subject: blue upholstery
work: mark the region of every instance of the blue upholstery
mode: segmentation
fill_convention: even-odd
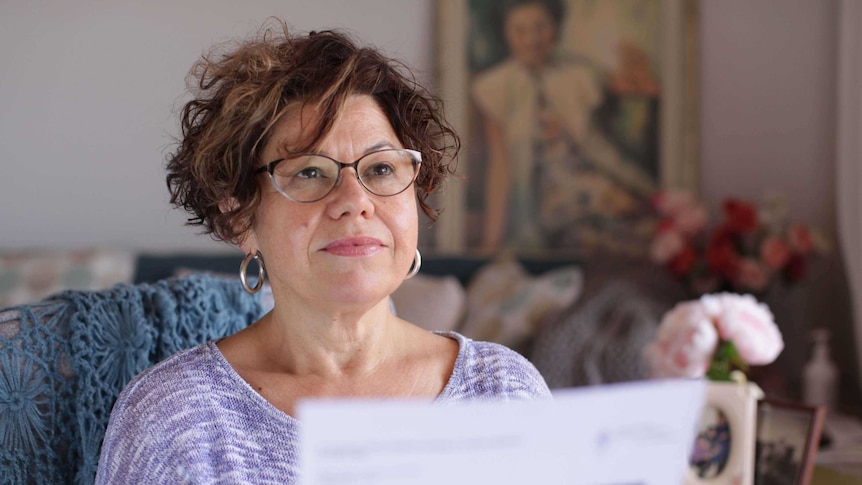
[[[237,281],[202,275],[168,279],[149,284],[121,284],[105,291],[66,291],[41,302],[0,310],[0,483],[93,483],[101,444],[113,404],[123,387],[138,373],[178,351],[212,339],[231,334],[253,322],[264,312],[259,297],[246,294]]]

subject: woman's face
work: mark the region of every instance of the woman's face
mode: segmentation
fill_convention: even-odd
[[[361,305],[377,303],[394,291],[407,275],[415,255],[418,226],[417,204],[413,187],[394,196],[382,197],[369,193],[359,182],[353,168],[342,168],[339,184],[322,200],[309,203],[293,202],[277,192],[266,175],[260,175],[262,199],[255,215],[255,223],[242,244],[245,253],[262,252],[275,297],[297,298],[308,304],[330,305],[334,302]],[[404,148],[382,110],[370,96],[358,95],[350,97],[330,131],[314,152],[349,164],[370,152],[387,148]],[[302,140],[306,140],[315,123],[316,112],[314,107],[287,113],[275,126],[273,135],[261,153],[262,160],[269,162],[283,157]]]
[[[547,63],[550,57],[555,43],[556,31],[554,21],[545,7],[537,3],[526,3],[512,8],[506,15],[504,29],[506,41],[512,56],[520,62],[530,68],[538,68]]]

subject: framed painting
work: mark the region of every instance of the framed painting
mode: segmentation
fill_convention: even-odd
[[[700,421],[689,458],[689,466],[684,481],[685,485],[752,485],[754,477],[753,468],[755,452],[755,436],[757,425],[757,410],[758,400],[764,395],[757,385],[732,382],[711,382],[707,382],[707,392]]]
[[[438,223],[433,244],[438,251],[491,253],[502,250],[519,253],[586,255],[600,251],[643,255],[654,224],[650,201],[655,192],[663,188],[697,189],[699,140],[698,87],[698,32],[699,2],[695,0],[439,0],[437,18],[438,87],[448,117],[463,141],[457,169],[464,178],[449,184],[442,198],[446,213]]]
[[[758,421],[756,438],[755,485],[808,485],[811,480],[825,417],[825,408],[821,406],[810,406],[799,403],[768,399],[760,402],[758,408]]]

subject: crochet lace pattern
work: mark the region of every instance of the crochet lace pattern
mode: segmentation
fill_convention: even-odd
[[[43,483],[93,483],[101,445],[112,407],[119,393],[135,375],[179,351],[237,331],[259,318],[264,311],[259,294],[254,296],[244,293],[238,281],[201,274],[173,278],[150,284],[121,284],[105,291],[67,291],[33,304],[0,309],[0,484]]]

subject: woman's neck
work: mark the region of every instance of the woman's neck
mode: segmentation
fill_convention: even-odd
[[[346,311],[285,304],[277,306],[256,325],[255,339],[272,367],[295,375],[317,375],[330,377],[366,374],[372,372],[393,355],[398,340],[403,331],[398,319],[390,312],[388,299],[384,299],[368,309]]]

